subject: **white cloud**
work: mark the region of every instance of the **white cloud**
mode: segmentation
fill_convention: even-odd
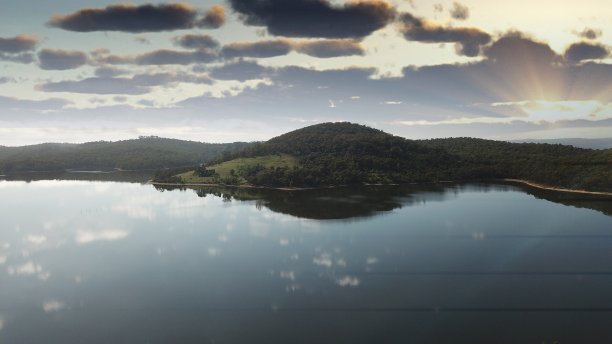
[[[355,287],[359,286],[360,282],[360,281],[357,277],[349,276],[341,276],[343,277],[336,278],[335,283],[338,285],[342,287]]]
[[[39,246],[43,244],[47,241],[47,238],[43,235],[28,235],[25,239],[25,241],[30,243],[36,246]]]
[[[41,266],[36,264],[31,261],[30,261],[16,267],[12,266],[8,267],[8,271],[9,275],[31,275],[42,272],[43,271]]]
[[[100,231],[78,231],[76,235],[75,240],[78,244],[87,244],[98,241],[111,241],[120,240],[126,238],[129,234],[127,231],[118,229],[107,229]]]
[[[318,256],[313,258],[313,262],[315,265],[322,266],[329,268],[333,266],[333,261],[331,255],[326,253],[323,253]]]
[[[47,313],[60,311],[66,308],[66,307],[65,303],[55,300],[51,300],[43,303],[43,310]]]

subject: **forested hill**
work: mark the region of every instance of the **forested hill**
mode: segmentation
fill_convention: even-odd
[[[458,158],[459,163],[452,166],[453,178],[457,180],[466,179],[488,179],[505,178],[524,179],[544,184],[575,189],[582,189],[600,191],[612,191],[612,149],[600,150],[586,149],[557,144],[531,143],[516,143],[470,138],[450,138],[417,141],[427,147],[441,149]]]
[[[612,150],[592,150],[560,145],[526,143],[522,144],[470,138],[457,138],[414,141],[388,134],[379,130],[351,123],[325,123],[297,130],[232,153],[227,153],[211,163],[211,170],[218,166],[223,167],[240,158],[266,157],[277,153],[293,157],[298,162],[294,167],[254,166],[236,166],[232,181],[244,181],[255,185],[278,186],[311,186],[377,183],[433,182],[447,180],[501,179],[506,178],[523,179],[544,184],[576,189],[612,191]],[[211,175],[206,171],[199,175]]]
[[[298,166],[291,168],[286,167],[282,168],[251,166],[238,171],[240,177],[252,184],[282,186],[286,185],[301,186],[312,186],[369,183],[395,183],[438,180],[445,178],[447,174],[444,167],[455,158],[441,149],[428,147],[406,139],[388,134],[379,130],[356,124],[343,122],[341,123],[325,123],[304,128],[282,135],[262,143],[257,143],[245,149],[232,153],[225,154],[212,164],[240,158],[282,154],[294,157],[298,160]]]
[[[92,170],[108,170],[117,168],[128,170],[152,169],[200,164],[219,156],[223,151],[231,151],[247,147],[249,143],[214,144],[153,137],[142,137],[138,139],[110,142],[103,141],[78,144],[64,144],[50,143],[19,147],[0,147],[0,174],[12,173],[28,171],[59,171],[69,169]]]

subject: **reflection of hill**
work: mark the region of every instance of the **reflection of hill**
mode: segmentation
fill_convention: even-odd
[[[12,174],[4,176],[0,176],[0,180],[15,181],[27,181],[25,182],[44,180],[71,180],[94,181],[108,181],[121,182],[144,183],[152,177],[154,171],[110,171],[106,172],[97,171],[93,172],[32,172],[28,173]]]
[[[256,188],[214,187],[191,188],[200,198],[209,195],[220,197],[229,202],[233,200],[244,201],[255,201],[257,207],[265,207],[273,211],[302,218],[326,220],[331,219],[345,219],[369,217],[403,207],[442,201],[452,198],[460,191],[498,191],[521,190],[536,197],[553,202],[571,206],[593,209],[612,216],[612,199],[588,195],[569,194],[537,189],[529,187],[506,184],[492,184],[482,183],[460,184],[447,183],[449,184],[430,184],[390,186],[351,187],[294,191],[284,191]],[[177,189],[186,190],[186,188],[155,186],[158,190],[163,191]]]
[[[544,199],[549,201],[579,208],[585,208],[595,210],[608,215],[612,216],[612,196],[561,192],[531,187],[520,183],[517,187],[523,191],[539,199]]]

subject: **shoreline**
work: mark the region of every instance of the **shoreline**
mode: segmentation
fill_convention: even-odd
[[[318,187],[274,187],[247,185],[230,185],[210,183],[166,183],[149,180],[146,184],[163,186],[186,187],[227,187],[251,189],[264,189],[284,191],[297,191],[314,190],[329,189],[341,187],[345,185]],[[612,192],[582,190],[578,189],[570,189],[546,185],[526,180],[506,178],[506,179],[483,180],[480,182],[507,182],[516,183],[544,190],[567,193],[571,193],[604,196],[612,196]],[[427,184],[438,183],[442,184],[447,183],[453,183],[470,182],[468,181],[438,181],[440,182],[422,183],[410,183],[407,185]],[[364,186],[397,186],[402,184],[364,184]]]
[[[300,191],[322,189],[327,189],[336,188],[340,186],[314,187],[301,187],[303,188],[295,187],[270,187],[266,186],[244,185],[232,185],[209,183],[172,183],[156,182],[152,180],[148,180],[145,184],[164,186],[187,187],[230,187],[234,188],[255,189],[264,189],[286,191]]]
[[[505,178],[507,179],[502,179],[503,181],[517,183],[540,189],[558,192],[571,193],[584,194],[606,196],[612,196],[612,192],[596,191],[592,191],[576,189],[570,189],[546,185],[533,182],[526,180]]]

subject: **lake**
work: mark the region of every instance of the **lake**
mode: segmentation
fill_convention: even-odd
[[[90,343],[540,343],[612,343],[612,200],[541,191],[521,186],[483,183],[337,189],[288,192],[254,189],[165,189],[129,182],[35,180],[30,182],[0,180],[0,343]]]

